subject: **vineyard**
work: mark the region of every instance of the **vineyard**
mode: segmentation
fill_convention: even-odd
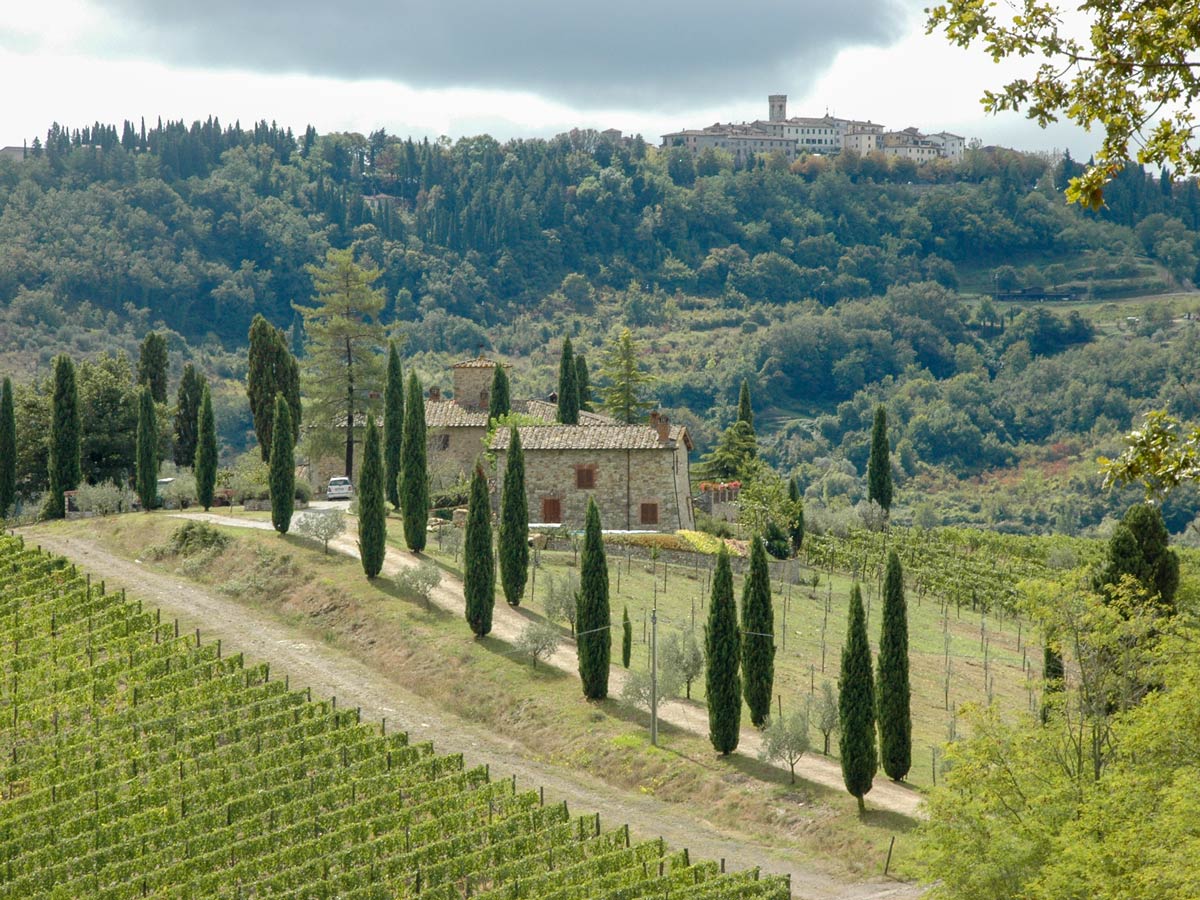
[[[627,827],[604,832],[597,816],[572,816],[564,804],[545,805],[537,791],[520,791],[513,780],[492,781],[485,768],[466,769],[461,756],[437,756],[429,744],[411,745],[404,734],[361,723],[359,714],[272,680],[267,664],[251,666],[190,634],[76,571],[67,561],[25,547],[19,539],[0,538],[0,640],[3,675],[0,690],[0,759],[0,898],[70,897],[115,900],[144,897],[441,898],[786,898],[788,882],[749,871],[723,874],[714,862],[691,862],[686,851],[670,851],[659,841],[632,843]]]

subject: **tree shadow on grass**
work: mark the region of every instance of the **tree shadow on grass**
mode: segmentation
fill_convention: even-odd
[[[541,682],[560,682],[571,677],[570,673],[565,672],[545,662],[539,662],[535,668],[532,664],[532,658],[509,643],[491,635],[487,635],[476,641],[476,645],[482,649],[498,657],[503,657],[506,661],[519,664],[527,670],[527,674]],[[465,621],[463,621],[464,629],[468,629]]]

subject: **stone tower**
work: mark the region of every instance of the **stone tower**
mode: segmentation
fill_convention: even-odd
[[[782,122],[786,120],[787,95],[783,94],[778,94],[774,95],[769,95],[769,121],[774,122]]]
[[[494,375],[495,362],[481,355],[475,358],[458,363],[453,366],[454,400],[460,407],[476,410],[488,410],[489,393]],[[508,364],[504,364],[505,368],[510,368]]]

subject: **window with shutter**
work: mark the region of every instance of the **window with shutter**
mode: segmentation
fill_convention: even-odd
[[[642,503],[640,506],[640,520],[642,525],[655,525],[659,524],[659,507],[658,503]]]
[[[561,508],[561,502],[559,498],[543,498],[542,503],[542,519],[543,523],[561,523],[562,519]]]
[[[593,465],[581,465],[576,467],[576,485],[577,489],[592,490],[595,486],[596,467]]]

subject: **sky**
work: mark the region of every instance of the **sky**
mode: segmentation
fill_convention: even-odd
[[[895,129],[913,126],[1028,150],[1063,150],[1085,159],[1099,139],[1065,124],[1044,131],[1017,114],[985,115],[978,97],[1012,75],[976,50],[953,49],[941,35],[925,35],[921,0],[649,0],[607,0],[602,5],[546,0],[204,0],[39,0],[0,11],[0,145],[18,145],[46,132],[52,121],[76,128],[94,122],[219,118],[223,123],[271,120],[300,132],[310,123],[320,132],[385,130],[392,135],[427,137],[490,134],[500,139],[550,136],[574,127],[617,128],[657,144],[664,132],[722,122],[766,118],[768,93],[787,93],[789,115],[832,115],[876,121]]]

